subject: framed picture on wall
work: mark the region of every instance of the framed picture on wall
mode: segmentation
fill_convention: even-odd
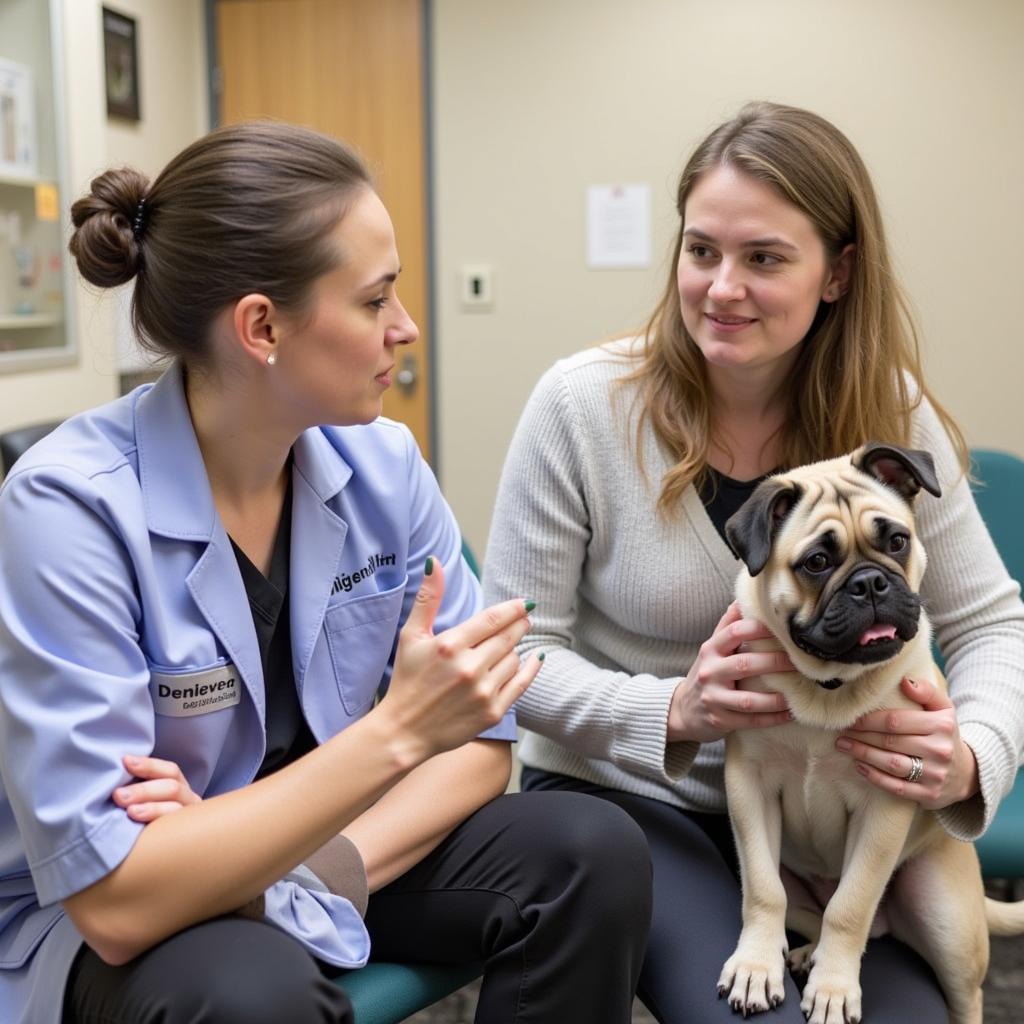
[[[106,103],[108,116],[136,121],[140,120],[140,93],[137,36],[137,24],[133,17],[102,7]]]

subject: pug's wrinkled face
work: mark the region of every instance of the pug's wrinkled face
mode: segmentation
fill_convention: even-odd
[[[914,528],[913,502],[921,487],[938,496],[939,488],[929,454],[871,442],[848,456],[806,466],[765,480],[726,525],[727,538],[746,565],[756,596],[757,613],[783,644],[800,671],[814,679],[851,678],[861,670],[891,660],[917,635],[922,612],[918,591],[927,560]]]

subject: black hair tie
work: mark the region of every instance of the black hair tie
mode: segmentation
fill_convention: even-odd
[[[132,221],[132,231],[134,239],[137,243],[141,243],[147,224],[147,211],[146,200],[143,196],[138,203]]]

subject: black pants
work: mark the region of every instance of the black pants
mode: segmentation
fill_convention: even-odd
[[[576,779],[527,768],[522,773],[522,787],[532,792],[577,791],[603,798],[625,809],[644,830],[651,853],[654,877],[654,909],[648,950],[636,993],[661,1024],[734,1024],[741,1019],[715,993],[723,962],[735,951],[741,926],[741,898],[736,857],[728,819],[725,815],[688,813],[663,802],[593,785]],[[907,946],[888,936],[869,941],[861,969],[863,1019],[873,1024],[946,1024],[949,1014],[938,983],[928,964]],[[774,1024],[804,1024],[796,982],[787,974],[784,1004],[764,1017]],[[803,944],[807,939],[790,935],[791,949]]]
[[[629,816],[610,803],[577,793],[538,793],[503,796],[478,811],[414,868],[370,898],[366,921],[372,939],[372,959],[436,963],[482,962],[485,967],[476,1019],[483,1024],[629,1024],[632,998],[643,960],[651,911],[651,869],[646,840]],[[190,927],[122,967],[107,966],[89,949],[83,950],[72,969],[65,1005],[65,1024],[280,1024],[336,1024],[353,1020],[347,1001],[298,943],[272,926],[229,916]]]
[[[354,1018],[346,995],[321,971],[316,960],[291,937],[269,924],[234,915],[203,922],[176,934],[130,962],[116,967],[105,964],[91,949],[83,946],[68,978],[64,1014],[64,1024],[242,1024],[279,1024],[288,1020],[301,1024],[351,1024]]]

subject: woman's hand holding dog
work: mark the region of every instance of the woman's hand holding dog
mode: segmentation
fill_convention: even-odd
[[[759,652],[742,650],[742,645],[751,641],[772,638],[771,632],[757,620],[745,619],[734,602],[719,621],[712,636],[702,644],[696,660],[675,689],[669,711],[667,737],[669,741],[712,742],[737,729],[771,727],[789,722],[791,717],[782,694],[739,689],[737,681],[770,673],[791,671],[795,669],[784,652]]]
[[[867,714],[837,740],[836,747],[855,758],[857,772],[880,789],[916,802],[928,810],[936,810],[969,798],[979,791],[978,767],[973,751],[960,735],[953,705],[948,696],[930,681],[902,679],[902,693],[921,705],[921,709],[881,710]],[[915,757],[922,761],[918,781],[909,781]]]

